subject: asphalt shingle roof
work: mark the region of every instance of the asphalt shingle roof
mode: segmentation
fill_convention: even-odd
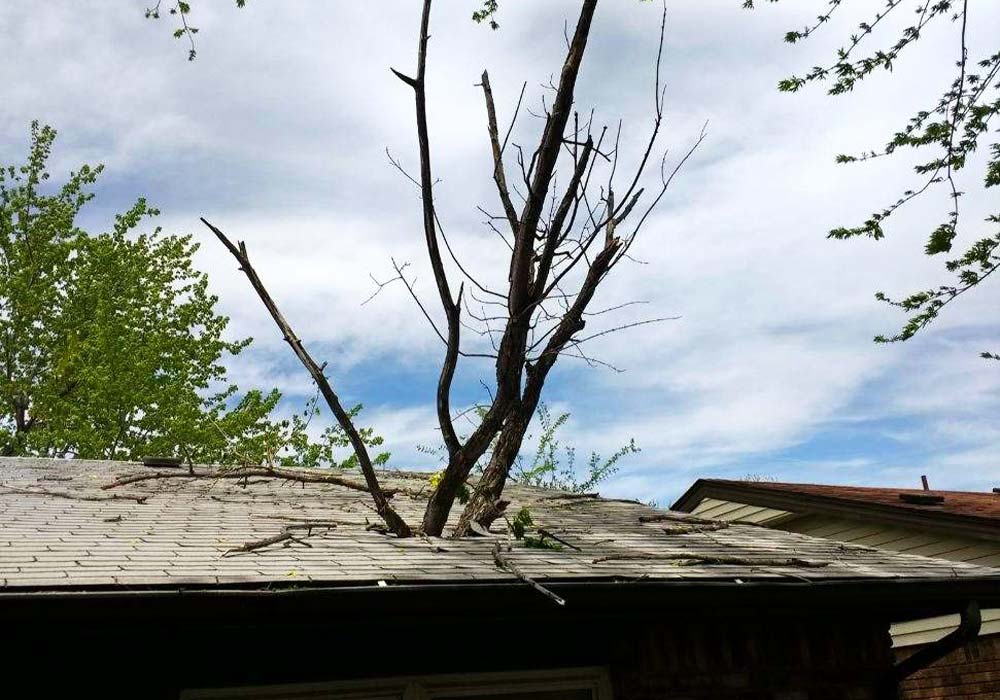
[[[157,470],[131,463],[0,458],[0,590],[237,584],[267,586],[279,583],[363,584],[503,581],[525,576],[541,581],[602,580],[835,580],[896,579],[931,580],[1000,577],[998,570],[887,552],[748,525],[715,523],[633,502],[603,499],[517,485],[507,487],[510,514],[528,506],[536,526],[563,541],[559,550],[530,548],[511,539],[503,519],[493,526],[490,537],[397,539],[370,527],[379,523],[367,493],[329,483],[298,483],[258,477],[221,479],[213,468],[195,467],[201,478],[186,477],[187,469]],[[385,487],[398,490],[392,502],[410,524],[419,523],[428,490],[427,473],[384,472]],[[231,551],[280,534],[291,524],[293,537],[249,552]],[[111,489],[101,488],[123,477],[153,474],[157,471],[175,476],[137,481]],[[499,542],[502,562],[493,556]]]

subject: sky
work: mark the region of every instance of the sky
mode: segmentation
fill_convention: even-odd
[[[834,21],[812,40],[790,47],[781,36],[815,18],[824,2],[777,3],[748,13],[739,0],[669,0],[662,74],[667,89],[663,144],[673,164],[707,124],[707,138],[684,167],[632,249],[638,262],[615,269],[594,303],[601,308],[640,299],[607,326],[666,315],[677,319],[598,338],[588,351],[624,372],[562,359],[543,397],[553,411],[572,413],[560,439],[584,460],[592,450],[607,455],[634,438],[642,452],[627,457],[602,492],[668,504],[698,477],[742,478],[751,475],[785,481],[916,487],[925,473],[933,487],[984,490],[1000,485],[1000,371],[977,354],[998,349],[997,285],[985,285],[957,301],[937,323],[905,344],[875,345],[872,336],[897,331],[904,318],[872,297],[878,289],[898,296],[947,281],[939,261],[922,256],[923,240],[949,206],[942,195],[919,200],[896,217],[885,240],[829,241],[830,228],[858,223],[914,183],[906,158],[849,166],[835,164],[834,155],[876,147],[947,86],[954,35],[945,24],[925,36],[918,51],[846,97],[831,99],[814,89],[792,96],[776,92],[778,79],[828,61],[850,26]],[[243,11],[227,0],[192,1],[198,58],[188,63],[184,41],[172,39],[173,19],[145,20],[142,3],[3,0],[0,13],[6,55],[0,65],[0,163],[21,162],[32,118],[52,125],[61,133],[49,169],[57,176],[87,162],[107,166],[80,223],[96,233],[141,195],[160,208],[159,226],[204,242],[196,262],[208,272],[233,337],[254,336],[253,348],[229,362],[230,374],[242,389],[279,387],[286,395],[282,411],[297,410],[313,390],[227,253],[197,221],[202,215],[247,245],[260,275],[314,356],[326,362],[345,403],[365,403],[364,419],[383,435],[397,467],[432,469],[438,465],[417,447],[438,445],[433,395],[443,348],[402,286],[388,287],[364,306],[377,280],[392,277],[391,258],[409,263],[417,288],[438,318],[415,188],[387,161],[387,150],[408,169],[417,165],[412,94],[388,69],[413,71],[420,2],[383,0],[378,3],[252,0]],[[429,118],[438,210],[459,256],[486,280],[506,277],[503,245],[484,226],[476,205],[497,209],[479,76],[488,67],[502,123],[508,121],[525,80],[527,106],[537,109],[564,56],[563,28],[579,4],[571,0],[506,0],[495,32],[470,22],[474,1],[440,0],[433,11],[428,69]],[[577,93],[577,106],[604,124],[623,122],[623,160],[637,153],[650,126],[660,9],[655,3],[607,0],[599,6]],[[973,166],[963,206],[965,241],[982,232],[991,204]],[[466,359],[457,375],[455,407],[481,401],[490,366]],[[1000,7],[975,2],[971,50],[1000,29]],[[527,144],[538,137],[538,120],[522,112],[512,138]]]

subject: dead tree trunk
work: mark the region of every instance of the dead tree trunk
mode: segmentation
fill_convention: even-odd
[[[440,330],[397,264],[396,271],[445,346],[436,392],[436,413],[448,461],[429,500],[420,527],[425,535],[442,535],[457,495],[492,444],[490,459],[453,534],[466,535],[474,522],[488,526],[503,510],[502,492],[552,368],[561,355],[596,363],[581,347],[589,340],[614,331],[664,319],[651,319],[579,336],[587,325],[588,308],[603,280],[627,255],[638,233],[677,172],[704,137],[704,133],[670,173],[661,159],[659,184],[640,215],[632,216],[645,190],[640,184],[656,144],[663,116],[663,92],[659,80],[666,12],[662,16],[656,66],[653,125],[640,161],[624,181],[621,196],[616,191],[621,124],[612,140],[606,127],[594,138],[593,115],[582,121],[574,106],[576,87],[598,4],[596,0],[583,1],[551,101],[544,101],[544,124],[537,146],[528,158],[517,144],[520,191],[506,169],[508,135],[501,138],[492,88],[486,71],[482,77],[494,180],[503,213],[486,221],[510,249],[507,280],[494,290],[471,275],[455,254],[443,232],[435,205],[426,92],[427,60],[432,0],[423,0],[414,76],[393,69],[393,73],[413,91],[420,178],[410,178],[420,187],[423,236],[446,326]],[[378,511],[392,532],[405,537],[411,530],[389,505],[360,438],[325,376],[287,324],[250,265],[243,244],[233,245],[217,228],[211,227],[237,260],[297,356],[310,373],[354,448]],[[459,438],[452,415],[451,392],[458,363],[462,357],[488,357],[492,360],[495,383],[480,421],[466,438]],[[490,340],[493,353],[463,351],[463,326]],[[446,251],[463,276],[455,294],[442,251]],[[569,176],[557,191],[557,174],[562,164]],[[515,195],[524,201],[518,210]]]
[[[536,291],[537,285],[546,281],[533,278],[536,259],[535,236],[551,185],[556,164],[564,143],[563,135],[571,115],[575,87],[598,0],[584,0],[576,28],[561,72],[559,86],[536,153],[534,174],[521,215],[516,220],[505,178],[501,151],[497,146],[495,111],[487,75],[483,84],[490,115],[489,128],[495,161],[494,175],[513,237],[509,274],[510,285],[505,297],[509,314],[496,357],[496,391],[493,402],[481,424],[464,446],[449,450],[449,462],[428,504],[423,521],[423,531],[431,535],[441,535],[458,491],[503,424],[513,418],[509,413],[524,410],[520,395],[528,342],[535,307],[540,300]],[[424,76],[431,0],[425,0],[418,53],[418,77],[414,79],[401,78],[415,89],[425,230],[430,226],[432,239],[434,221],[429,149],[426,140],[426,105],[424,97]],[[435,276],[441,290],[444,272],[437,249],[429,245]],[[454,430],[442,430],[447,447]],[[449,358],[453,348],[449,338]]]

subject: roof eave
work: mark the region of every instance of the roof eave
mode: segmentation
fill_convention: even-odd
[[[863,611],[887,621],[955,612],[969,600],[984,606],[1000,606],[1000,573],[995,577],[960,579],[849,579],[808,582],[795,580],[619,581],[553,581],[544,584],[568,602],[562,608],[525,584],[512,581],[411,584],[381,586],[376,584],[331,586],[327,583],[275,588],[239,586],[82,589],[0,590],[0,614],[7,620],[57,619],[69,622],[141,620],[145,623],[191,618],[229,623],[326,619],[324,615],[395,619],[448,615],[469,617],[513,610],[525,614],[667,615],[748,614],[764,609],[829,614],[838,610]]]
[[[903,509],[880,503],[862,502],[841,498],[796,492],[785,492],[765,487],[758,487],[751,483],[739,484],[709,479],[699,479],[671,506],[672,510],[691,512],[704,498],[715,498],[750,505],[784,510],[802,514],[819,514],[846,517],[861,518],[893,525],[913,527],[992,541],[1000,541],[1000,530],[994,520],[937,511],[920,512],[913,509]]]

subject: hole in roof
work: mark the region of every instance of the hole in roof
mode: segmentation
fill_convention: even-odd
[[[899,499],[906,503],[918,505],[937,505],[942,504],[945,500],[945,496],[926,493],[899,493]]]
[[[149,456],[142,459],[143,466],[161,468],[180,468],[182,461],[180,457]]]

